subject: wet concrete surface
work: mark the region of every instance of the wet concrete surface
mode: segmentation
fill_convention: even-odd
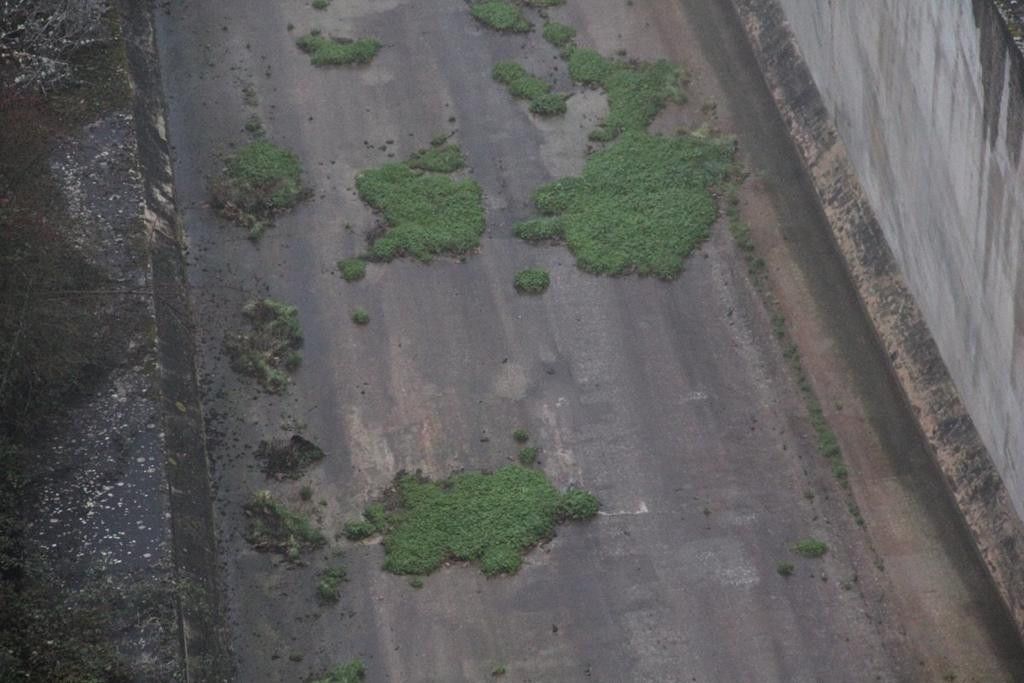
[[[532,215],[532,190],[553,178],[578,172],[604,99],[589,91],[573,95],[565,120],[536,121],[488,75],[496,60],[515,57],[566,86],[563,61],[538,36],[501,36],[475,25],[463,2],[336,1],[323,13],[299,2],[187,1],[162,4],[157,22],[180,204],[190,243],[190,273],[199,323],[220,539],[237,681],[297,681],[356,656],[365,660],[370,681],[484,680],[500,664],[511,681],[906,680],[915,676],[902,619],[871,597],[886,578],[815,449],[802,405],[740,259],[722,225],[674,283],[585,276],[563,248],[535,248],[513,238],[514,222]],[[320,520],[330,537],[402,468],[442,476],[458,468],[494,468],[514,459],[516,427],[526,427],[543,450],[541,465],[558,486],[586,486],[601,497],[605,513],[592,523],[560,527],[558,538],[531,553],[517,576],[486,580],[474,567],[445,567],[418,589],[380,570],[380,545],[336,542],[298,568],[252,551],[243,539],[242,502],[264,487]],[[333,272],[335,260],[359,253],[376,220],[354,193],[355,173],[421,149],[437,133],[454,131],[485,194],[489,225],[480,252],[461,262],[373,264],[361,283],[346,284]],[[604,52],[685,62],[697,75],[687,107],[670,107],[654,126],[660,131],[701,122],[702,92],[731,93],[719,103],[720,125],[753,149],[764,142],[757,119],[733,114],[770,103],[750,71],[730,87],[733,71],[757,68],[687,37],[719,32],[719,42],[744,40],[739,28],[698,3],[663,0],[639,5],[600,0],[551,12],[580,30],[580,41]],[[260,114],[270,139],[299,153],[315,196],[276,223],[257,246],[212,214],[206,188],[222,154],[246,140],[242,124],[251,113]],[[303,365],[287,395],[272,398],[231,372],[221,352],[222,335],[240,325],[242,302],[262,293],[298,305],[305,338]],[[257,443],[298,424],[329,456],[300,482],[267,482],[252,455]],[[292,41],[312,27],[351,37],[375,34],[386,46],[370,66],[352,69],[314,69]],[[337,608],[316,605],[314,576],[342,551],[350,577]],[[552,289],[541,298],[520,298],[510,285],[515,271],[535,264],[551,271]],[[800,560],[787,548],[809,534],[827,540],[832,551],[821,561]],[[764,190],[780,203],[813,201],[793,191],[798,174]],[[369,310],[371,325],[357,328],[347,318],[356,306]],[[754,165],[786,151],[780,139],[765,153],[749,152]],[[788,581],[775,573],[782,560],[797,565]],[[307,504],[297,494],[304,484],[315,492]]]

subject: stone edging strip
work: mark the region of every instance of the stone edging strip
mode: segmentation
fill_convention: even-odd
[[[182,235],[174,198],[173,168],[167,141],[163,99],[150,3],[133,0],[119,0],[134,102],[134,116],[145,191],[144,219],[148,231],[160,377],[166,472],[168,477],[178,614],[185,681],[228,681],[230,672],[217,571],[217,561],[209,469],[204,424],[196,373],[194,327],[182,247]]]
[[[907,288],[807,66],[776,0],[732,0],[769,88],[824,209],[834,242],[889,361],[890,368],[908,401],[930,451],[937,462],[981,556],[1020,634],[1024,635],[1024,525],[1015,513],[1004,485],[965,408],[912,295]]]

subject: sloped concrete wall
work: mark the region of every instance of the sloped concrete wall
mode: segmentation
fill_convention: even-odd
[[[951,376],[1008,491],[1017,513],[1024,519],[1024,194],[1024,171],[1021,160],[1024,137],[1024,62],[992,0],[778,0],[904,279],[917,302]]]

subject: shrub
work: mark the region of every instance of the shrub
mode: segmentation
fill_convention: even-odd
[[[476,20],[493,29],[504,32],[529,32],[532,28],[532,24],[524,18],[518,7],[510,3],[499,0],[489,0],[471,5],[471,14]]]
[[[264,461],[263,471],[267,477],[298,479],[314,464],[325,458],[324,452],[317,446],[296,433],[289,440],[261,441],[256,452],[257,459]]]
[[[542,34],[545,40],[554,46],[560,48],[566,48],[574,39],[576,35],[576,30],[570,26],[556,22],[549,22],[544,25]]]
[[[572,489],[562,494],[557,507],[557,512],[560,519],[569,520],[584,520],[594,517],[598,512],[600,505],[598,499],[589,492],[577,489]]]
[[[246,540],[258,550],[284,554],[290,560],[297,560],[301,552],[326,545],[326,540],[322,533],[304,516],[289,510],[275,500],[268,491],[260,491],[243,507],[250,521],[245,535]]]
[[[212,184],[213,206],[225,217],[249,229],[251,239],[258,239],[272,220],[274,214],[294,206],[309,194],[301,183],[301,166],[297,157],[291,152],[262,139],[258,139],[244,147],[237,153],[226,160],[224,171]]]
[[[230,358],[231,366],[235,371],[255,378],[264,389],[272,393],[279,393],[285,389],[289,381],[286,373],[297,368],[302,359],[297,350],[301,347],[302,336],[295,307],[270,299],[250,301],[243,309],[243,314],[250,324],[250,331],[226,335],[224,346]]]
[[[346,664],[339,666],[317,679],[310,681],[310,683],[357,683],[365,678],[365,668],[363,664],[360,660],[354,660]]]
[[[317,586],[317,596],[320,602],[324,604],[333,604],[338,602],[340,598],[340,594],[341,584],[347,580],[347,571],[342,567],[337,567],[326,570],[321,573]]]
[[[353,323],[360,325],[366,325],[370,322],[370,318],[369,314],[365,310],[361,308],[357,308],[352,314],[351,318]]]
[[[530,446],[532,447],[525,447],[520,450],[518,454],[518,461],[524,466],[531,466],[536,462],[539,452],[539,448]]]
[[[538,294],[542,293],[548,289],[550,282],[549,274],[545,270],[534,268],[519,271],[515,277],[514,284],[517,291],[526,294]]]
[[[514,440],[518,443],[526,443],[529,439],[529,433],[524,428],[518,428],[513,431],[512,435]]]
[[[466,164],[460,148],[456,145],[441,145],[418,151],[408,160],[407,165],[414,169],[443,173],[451,173],[460,169]]]

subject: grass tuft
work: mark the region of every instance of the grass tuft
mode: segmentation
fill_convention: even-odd
[[[493,29],[504,32],[528,32],[532,29],[532,25],[522,14],[519,8],[514,4],[500,0],[489,0],[471,5],[471,14],[476,20]]]
[[[517,63],[509,61],[504,61],[496,64],[492,71],[492,79],[506,86],[511,95],[516,98],[530,100],[530,111],[537,114],[547,116],[564,114],[566,110],[566,96],[550,92],[552,86],[545,81],[531,74],[523,67]]]
[[[776,568],[777,572],[780,576],[787,577],[791,576],[794,572],[795,568],[793,564],[789,562],[779,562]]]
[[[605,58],[592,49],[576,48],[569,53],[569,75],[575,82],[601,88],[607,93],[609,108],[608,116],[591,135],[591,139],[599,141],[611,141],[626,131],[643,131],[669,101],[680,101],[684,100],[680,85],[680,69],[663,59],[653,63],[633,63]]]
[[[317,446],[296,433],[288,440],[261,441],[256,452],[256,457],[263,462],[263,471],[266,476],[281,479],[298,479],[311,467],[323,459],[326,454]]]
[[[354,660],[343,665],[340,665],[323,676],[310,681],[310,683],[357,683],[365,678],[365,667],[361,660]]]
[[[531,268],[520,271],[516,275],[514,281],[515,289],[519,292],[525,294],[540,294],[544,292],[548,289],[550,282],[550,278],[548,272],[542,269],[535,268]]]
[[[259,551],[280,553],[293,561],[297,560],[302,552],[321,547],[326,544],[326,539],[307,517],[289,510],[283,505],[275,500],[269,491],[262,491],[255,494],[251,500],[243,507],[249,519],[249,525],[245,535],[246,540]]]
[[[418,151],[408,160],[407,165],[413,169],[442,173],[451,173],[464,167],[465,161],[460,148],[456,145],[432,145],[430,148]]]
[[[802,556],[809,558],[819,558],[826,554],[828,549],[827,544],[819,540],[810,537],[799,541],[793,546],[793,551]]]
[[[270,299],[250,301],[242,310],[251,327],[249,332],[228,334],[223,345],[230,358],[231,366],[236,372],[255,378],[266,391],[279,394],[286,388],[289,380],[287,372],[296,369],[302,360],[298,351],[303,341],[296,308]]]
[[[314,9],[321,10],[325,10],[330,4],[332,0],[312,0],[311,4]]]
[[[336,604],[340,598],[341,584],[347,580],[347,573],[344,567],[336,567],[325,570],[321,574],[317,586],[317,596],[319,601],[323,604]]]
[[[516,573],[521,563],[523,554],[536,544],[553,536],[555,525],[564,520],[586,518],[596,512],[597,500],[589,494],[577,490],[560,494],[541,472],[510,464],[494,473],[466,472],[456,474],[441,482],[433,482],[419,476],[400,474],[386,497],[391,508],[374,523],[365,513],[359,528],[380,526],[386,554],[384,569],[393,573],[420,576],[429,574],[451,559],[478,563],[485,574]]]
[[[352,313],[351,318],[352,322],[360,326],[367,325],[370,321],[370,317],[367,311],[361,308],[358,308]]]
[[[365,277],[366,269],[366,262],[358,257],[338,261],[337,266],[340,274],[343,279],[348,282],[353,282],[361,280]]]
[[[520,428],[516,428],[512,434],[513,438],[516,442],[521,444],[525,443],[530,440],[529,434],[526,429]]]
[[[471,180],[457,181],[443,175],[422,172],[404,164],[390,164],[363,172],[356,178],[356,188],[362,200],[382,213],[389,227],[371,243],[367,259],[385,261],[408,255],[426,262],[438,254],[463,255],[477,248],[485,227],[485,219],[480,186]]]
[[[226,160],[224,171],[212,184],[213,206],[225,217],[249,229],[251,239],[258,239],[271,222],[274,214],[294,206],[308,195],[309,191],[301,185],[301,166],[298,159],[294,154],[263,139],[257,139]]]
[[[518,460],[521,465],[529,467],[536,463],[539,453],[539,448],[531,446],[522,448],[518,453]]]
[[[548,217],[519,224],[516,235],[531,241],[563,238],[582,270],[596,274],[619,275],[634,273],[672,280],[682,269],[683,261],[707,236],[719,213],[710,188],[725,178],[732,166],[733,141],[694,135],[667,137],[629,131],[615,144],[589,157],[582,176],[562,179],[540,188],[535,195],[536,207]]]
[[[370,63],[382,47],[380,42],[372,38],[366,38],[355,40],[325,37],[316,31],[299,38],[296,43],[301,50],[310,55],[311,64],[318,66],[364,64]]]
[[[569,47],[575,38],[577,32],[573,27],[557,22],[549,22],[544,25],[542,34],[545,40],[555,47],[562,49]]]

